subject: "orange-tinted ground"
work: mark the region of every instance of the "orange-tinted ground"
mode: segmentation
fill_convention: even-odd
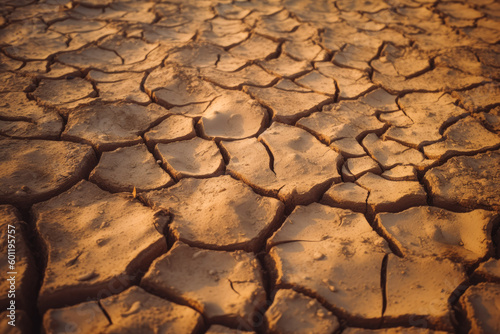
[[[0,333],[408,333],[500,333],[500,235],[498,231],[500,204],[500,2],[493,0],[334,0],[174,0],[157,2],[118,0],[1,0],[0,9],[0,191],[1,260]],[[16,328],[8,325],[10,276],[13,270],[16,283]],[[15,229],[16,264],[8,263],[8,234]]]

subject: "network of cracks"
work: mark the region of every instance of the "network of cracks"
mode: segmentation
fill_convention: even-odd
[[[8,311],[1,312],[0,331],[7,333],[420,333],[498,333],[500,329],[500,190],[500,3],[493,0],[445,1],[417,0],[261,0],[257,1],[205,0],[136,1],[124,0],[5,0],[0,6],[0,217],[2,254],[8,254],[8,233],[16,231],[16,328],[8,324]],[[7,293],[0,296],[2,311],[11,305]],[[13,271],[6,257],[0,263],[3,272]],[[4,279],[0,286],[8,292],[10,283]]]

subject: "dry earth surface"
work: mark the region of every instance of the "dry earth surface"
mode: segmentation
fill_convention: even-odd
[[[500,1],[490,0],[0,0],[0,272],[7,274],[7,226],[16,227],[16,328],[7,324],[8,281],[0,282],[0,333],[324,333],[365,334],[500,333]]]

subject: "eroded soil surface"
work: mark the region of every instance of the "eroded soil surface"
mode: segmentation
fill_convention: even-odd
[[[197,0],[1,0],[0,13],[0,272],[7,273],[7,226],[16,227],[16,328],[7,324],[8,280],[0,282],[0,333],[369,333],[500,333],[500,2],[493,0]]]

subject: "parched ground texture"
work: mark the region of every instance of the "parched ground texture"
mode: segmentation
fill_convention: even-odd
[[[7,324],[8,281],[2,279],[0,333],[384,333],[500,333],[500,2],[493,0],[175,0],[162,1],[100,0],[1,0],[0,5],[0,177],[1,273],[7,273],[7,229],[16,228],[16,328]]]

